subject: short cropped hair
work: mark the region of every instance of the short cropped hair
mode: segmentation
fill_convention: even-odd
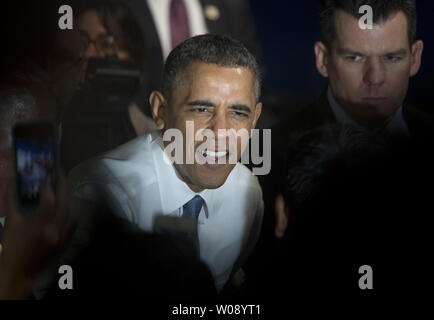
[[[261,77],[258,64],[254,57],[242,43],[227,36],[211,34],[206,34],[193,37],[185,41],[175,48],[169,55],[164,66],[163,77],[162,92],[168,101],[170,101],[173,90],[181,79],[188,67],[195,62],[203,62],[209,64],[214,64],[223,67],[231,67],[229,68],[243,67],[247,68],[253,73],[256,98],[259,102],[261,86]]]
[[[394,14],[400,11],[404,13],[407,19],[408,31],[408,37],[410,45],[414,43],[416,39],[417,21],[416,4],[416,0],[320,0],[320,25],[322,41],[328,48],[332,48],[333,43],[336,38],[335,19],[336,14],[340,9],[359,19],[363,14],[359,14],[359,8],[364,5],[368,5],[372,7],[373,11],[373,22],[376,24],[380,24],[386,21]]]
[[[381,130],[369,130],[348,126],[340,126],[333,124],[328,124],[299,134],[295,134],[289,137],[289,145],[286,160],[284,196],[291,205],[293,210],[304,208],[315,199],[319,199],[324,191],[329,192],[344,179],[347,179],[366,176],[368,171],[373,168],[369,164],[374,164],[382,158],[387,150],[389,139]]]

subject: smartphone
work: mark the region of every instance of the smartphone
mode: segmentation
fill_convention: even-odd
[[[13,128],[13,143],[14,149],[16,192],[17,201],[21,209],[25,212],[33,211],[37,207],[39,200],[39,192],[42,185],[51,185],[54,191],[56,188],[56,181],[58,177],[59,167],[58,129],[55,123],[46,121],[18,122]]]

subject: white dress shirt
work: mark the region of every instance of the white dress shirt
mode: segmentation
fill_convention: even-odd
[[[161,132],[157,130],[143,137],[139,137],[100,157],[91,160],[74,169],[69,176],[69,182],[75,197],[87,200],[103,199],[116,214],[127,219],[146,231],[152,232],[154,218],[158,215],[182,216],[182,206],[198,194],[206,201],[198,217],[198,235],[201,259],[209,268],[214,278],[217,290],[221,290],[231,274],[234,264],[238,267],[252,251],[259,235],[263,214],[262,191],[256,177],[243,165],[238,163],[231,172],[224,184],[216,189],[206,189],[199,193],[193,192],[184,181],[180,179],[174,166],[164,160],[168,160],[163,148]]]
[[[163,59],[166,59],[172,49],[171,46],[170,21],[170,4],[171,0],[146,0],[154,21],[157,30],[163,54]],[[194,36],[208,33],[207,27],[206,25],[202,7],[199,0],[184,0],[185,5],[187,10],[187,14],[189,18],[189,24],[191,36]]]

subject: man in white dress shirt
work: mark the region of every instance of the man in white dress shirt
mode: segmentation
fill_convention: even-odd
[[[228,144],[228,129],[245,130],[250,134],[260,116],[262,105],[259,101],[260,93],[260,73],[255,59],[242,44],[227,37],[208,34],[189,39],[173,50],[166,61],[163,78],[162,92],[155,91],[151,94],[150,101],[154,119],[159,129],[144,137],[140,137],[98,158],[89,161],[74,169],[69,178],[75,198],[95,201],[102,200],[116,213],[147,231],[154,231],[155,218],[161,216],[186,217],[192,206],[198,210],[196,239],[201,260],[208,266],[214,278],[216,287],[220,291],[233,274],[239,279],[241,264],[251,252],[258,238],[263,216],[262,192],[256,177],[245,166],[238,162],[243,150],[241,139],[237,138],[235,145]],[[183,136],[181,147],[187,150],[191,147],[196,159],[202,157],[205,163],[197,161],[188,162],[186,151],[173,164],[167,150],[171,143],[162,137],[170,130],[177,129]],[[216,144],[214,149],[203,148],[203,142],[189,139],[189,124],[194,124],[194,136],[205,130],[215,135],[210,139]],[[229,159],[236,153],[235,163]]]

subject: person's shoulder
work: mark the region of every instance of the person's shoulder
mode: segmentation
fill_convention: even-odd
[[[403,104],[403,116],[408,126],[411,135],[417,140],[432,141],[434,140],[434,114],[429,113],[422,109],[408,104]]]
[[[152,149],[152,146],[155,140],[151,133],[147,135],[137,137],[132,140],[125,143],[105,153],[99,157],[102,160],[125,161],[131,162],[138,161],[142,158],[150,158],[146,156],[148,156]]]
[[[314,101],[307,102],[299,107],[296,111],[289,115],[288,120],[291,125],[291,129],[295,130],[302,131],[308,130],[322,125],[330,122],[334,122],[334,117],[331,109],[327,99],[323,93],[319,98]]]
[[[153,172],[153,158],[152,153],[155,147],[155,138],[150,134],[148,135],[139,137],[99,156],[88,160],[80,164],[71,170],[68,176],[69,185],[73,189],[86,184],[100,184],[120,182],[124,183],[128,181],[122,177],[131,176],[141,176]]]

